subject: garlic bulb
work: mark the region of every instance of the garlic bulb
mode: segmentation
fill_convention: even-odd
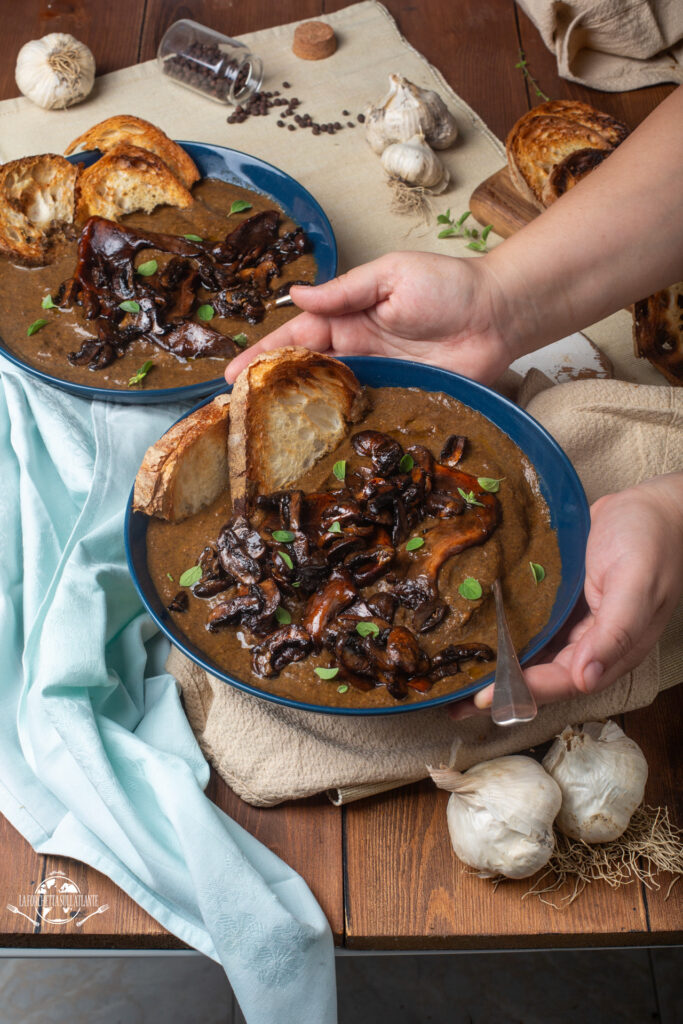
[[[426,143],[422,133],[418,133],[406,141],[389,145],[382,154],[381,159],[383,166],[390,176],[412,186],[421,186],[437,193],[442,192],[447,187],[449,180],[449,173],[436,155]]]
[[[642,803],[648,772],[648,766],[642,751],[612,720],[605,723],[593,722],[574,728],[568,726],[555,741],[543,761],[544,768],[557,781],[562,793],[562,804],[557,820],[557,827],[568,836],[590,843],[608,842],[619,837],[626,830],[633,812]]]
[[[48,109],[62,109],[77,103],[86,98],[92,90],[95,73],[95,62],[90,49],[69,34],[61,33],[51,33],[38,40],[29,41],[20,49],[17,60],[15,75],[17,85],[21,92],[39,106]]]
[[[553,821],[560,807],[561,796],[559,787],[537,762],[529,757],[514,755],[502,757],[474,766],[464,773],[449,769],[429,770],[436,785],[452,793],[447,806],[448,827],[454,851],[461,860],[478,871],[480,877],[492,877],[501,874],[511,878],[527,878],[548,863],[554,848]]]
[[[420,88],[398,74],[390,74],[390,90],[377,106],[370,106],[365,110],[366,134],[369,144],[376,153],[381,154],[391,143],[407,141],[420,131],[432,149],[445,149],[453,143],[458,135],[457,125],[454,118],[439,95],[433,91]]]

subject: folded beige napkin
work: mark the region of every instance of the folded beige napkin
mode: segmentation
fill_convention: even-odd
[[[532,724],[500,730],[487,719],[474,718],[456,724],[440,709],[387,717],[353,718],[303,712],[275,705],[235,690],[198,668],[173,649],[167,667],[181,685],[187,714],[204,752],[228,784],[245,800],[261,807],[331,789],[334,802],[346,802],[427,776],[426,765],[447,761],[456,736],[460,740],[456,765],[463,769],[479,761],[529,748],[553,737],[568,723],[607,717],[650,704],[658,692],[683,681],[683,603],[660,642],[639,667],[599,694],[543,707]],[[557,438],[576,467],[591,502],[603,494],[632,485],[647,477],[683,467],[683,391],[608,380],[592,380],[568,383],[544,390],[529,402],[529,411]],[[527,388],[539,389],[538,379],[527,381]]]
[[[613,92],[629,90],[660,83],[683,83],[683,0],[565,0],[561,3],[551,0],[516,0],[536,25],[546,45],[556,55],[559,76],[601,90]]]

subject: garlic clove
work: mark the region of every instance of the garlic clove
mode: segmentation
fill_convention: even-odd
[[[412,186],[418,186],[428,189],[437,194],[446,188],[450,180],[449,173],[436,155],[427,144],[422,133],[418,132],[407,141],[391,144],[383,152],[381,158],[382,163],[389,176]]]
[[[369,106],[365,111],[367,140],[376,153],[381,154],[389,144],[408,140],[421,131],[427,143],[434,149],[445,149],[454,142],[458,134],[457,123],[439,95],[432,90],[422,89],[398,74],[391,74],[388,94],[375,106]]]
[[[17,58],[15,74],[17,86],[24,95],[39,106],[46,109],[63,109],[84,100],[92,90],[95,74],[95,60],[89,48],[68,33],[51,33],[40,39],[28,42],[20,50]]]

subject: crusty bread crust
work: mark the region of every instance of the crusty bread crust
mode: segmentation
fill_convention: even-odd
[[[71,142],[64,152],[68,155],[78,150],[98,149],[105,153],[122,143],[134,145],[152,152],[162,160],[177,179],[188,189],[199,179],[200,175],[196,166],[185,150],[167,136],[159,128],[147,121],[132,115],[116,115],[97,124]]]
[[[147,450],[135,480],[133,508],[137,511],[169,521],[180,521],[208,506],[229,486],[227,444],[230,404],[230,395],[219,395],[215,399],[175,425],[158,441]]]
[[[656,369],[673,385],[683,386],[683,282],[679,282],[636,303],[633,308],[633,330],[635,356],[647,358]]]
[[[0,251],[11,259],[28,266],[44,265],[49,259],[50,240],[59,229],[72,223],[74,218],[75,193],[78,169],[60,155],[44,154],[12,161],[0,166]]]
[[[111,220],[118,220],[121,216],[136,211],[151,213],[159,204],[187,208],[193,201],[191,194],[174,176],[163,161],[153,153],[139,147],[121,143],[101,157],[98,161],[83,171],[80,177],[76,219],[80,224],[92,216],[101,216]]]
[[[303,349],[289,347],[262,354],[242,371],[235,383],[232,395],[231,425],[228,442],[231,493],[234,507],[248,511],[258,494],[269,493],[289,487],[321,458],[335,448],[362,413],[364,406],[363,390],[352,372],[337,359]]]
[[[511,178],[520,192],[540,209],[546,208],[573,186],[616,148],[630,134],[627,126],[608,115],[578,101],[551,101],[542,104],[523,115],[512,128],[506,139],[506,150]]]

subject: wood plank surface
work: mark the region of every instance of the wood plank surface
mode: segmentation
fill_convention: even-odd
[[[495,233],[504,238],[508,237],[525,226],[541,212],[531,204],[514,186],[507,167],[503,167],[480,184],[473,192],[469,202],[469,209],[477,221],[483,225],[491,224]]]

